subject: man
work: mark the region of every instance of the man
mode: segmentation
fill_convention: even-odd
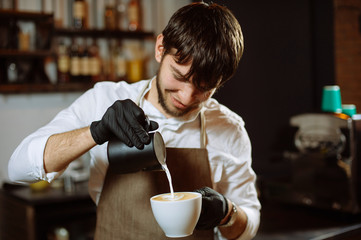
[[[150,130],[158,130],[162,135],[167,147],[174,148],[174,159],[179,156],[181,147],[187,155],[188,148],[198,156],[197,149],[204,149],[207,155],[193,160],[191,154],[177,162],[167,155],[167,162],[176,166],[170,172],[183,177],[175,182],[190,181],[188,188],[197,186],[197,191],[202,193],[202,211],[196,229],[202,230],[195,233],[196,239],[210,239],[206,232],[212,231],[211,239],[251,239],[256,233],[259,225],[260,207],[255,186],[256,177],[251,167],[251,145],[242,119],[237,115],[211,98],[215,91],[232,77],[238,66],[243,50],[243,37],[238,21],[227,8],[214,4],[209,4],[201,2],[188,5],[178,10],[172,17],[163,32],[157,37],[155,47],[155,58],[160,64],[157,76],[150,80],[138,82],[134,84],[105,82],[99,83],[85,93],[68,108],[59,113],[50,123],[24,139],[12,155],[9,164],[9,177],[15,182],[33,182],[41,179],[51,181],[62,173],[71,162],[89,150],[91,157],[91,173],[89,181],[90,195],[98,206],[98,216],[96,234],[96,239],[160,239],[159,235],[147,213],[138,212],[137,207],[148,202],[151,193],[145,194],[149,188],[155,187],[147,173],[138,173],[119,176],[112,176],[108,171],[107,142],[115,137],[131,147],[141,148],[150,141],[146,128],[145,114],[151,119]],[[202,162],[188,177],[178,173],[184,164],[196,165]],[[133,208],[129,199],[139,199],[140,203]],[[209,177],[197,177],[197,171],[201,171]],[[212,181],[207,185],[205,178]],[[147,207],[141,211],[149,211]],[[124,215],[123,220],[117,220]],[[108,218],[114,218],[108,223]]]

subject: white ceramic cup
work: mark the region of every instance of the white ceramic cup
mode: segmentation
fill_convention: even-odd
[[[153,214],[157,222],[167,237],[175,238],[188,236],[192,234],[195,227],[198,221],[201,212],[202,198],[202,194],[195,192],[179,192],[175,193],[175,200],[171,200],[170,193],[166,194],[162,194],[154,196],[150,199]],[[185,196],[186,195],[190,194],[193,196],[181,198],[178,196],[183,194]],[[165,195],[168,200],[159,200],[160,198],[164,198]]]

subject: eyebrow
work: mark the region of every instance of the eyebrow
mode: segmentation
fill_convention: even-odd
[[[179,75],[175,77],[179,78],[184,81],[190,81],[188,76],[188,79],[185,74],[184,76],[177,68],[176,68],[172,65],[170,65],[170,67],[173,73],[176,73],[174,74]],[[213,89],[217,87],[208,88],[206,87],[201,87],[197,89],[201,90],[199,91],[206,92],[211,91]]]
[[[190,78],[186,78],[186,76],[182,74],[179,70],[172,65],[170,65],[170,67],[173,73],[175,73],[177,76],[178,77],[183,79],[184,80],[188,81],[189,79]]]
[[[170,67],[173,73],[176,73],[174,74],[179,75],[175,77],[182,79],[181,80],[190,82],[189,77],[188,78],[184,75],[176,68],[172,65],[170,65]],[[214,88],[207,89],[209,88],[200,87],[199,89],[197,86],[198,90],[199,90],[203,92],[207,92],[212,90]],[[192,84],[194,84],[193,82]]]

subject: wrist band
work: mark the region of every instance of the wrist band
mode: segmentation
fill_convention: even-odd
[[[227,222],[224,224],[218,226],[220,227],[227,227],[232,226],[236,219],[237,213],[237,208],[234,202],[232,202],[232,209],[229,217],[228,218]]]

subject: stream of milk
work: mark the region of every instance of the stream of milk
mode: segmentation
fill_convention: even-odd
[[[171,198],[174,199],[174,192],[173,188],[172,179],[170,172],[166,164],[162,164],[162,167],[164,170],[168,179],[169,185],[170,186]]]

